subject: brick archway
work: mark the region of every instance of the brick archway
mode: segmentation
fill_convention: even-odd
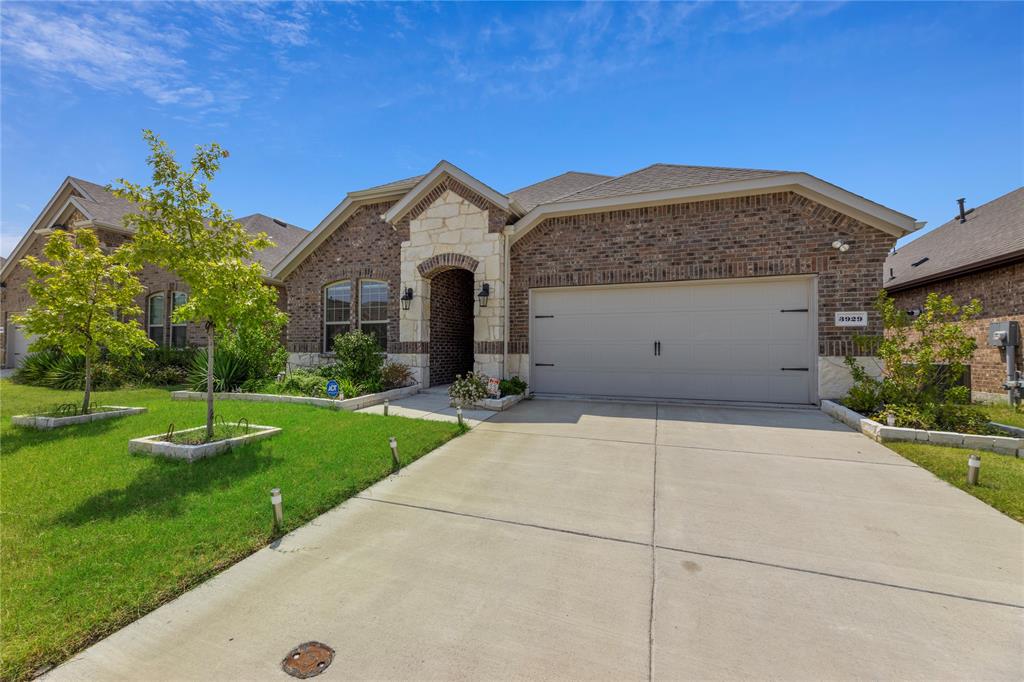
[[[474,369],[474,275],[472,271],[456,266],[440,266],[435,268],[430,279],[429,347],[429,384],[433,386],[451,383],[457,375],[463,375]]]
[[[426,278],[430,278],[437,274],[446,270],[455,269],[462,269],[474,273],[477,269],[480,263],[475,259],[464,254],[450,253],[441,253],[426,259],[417,266],[420,275]]]

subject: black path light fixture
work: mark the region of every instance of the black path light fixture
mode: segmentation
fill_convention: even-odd
[[[413,288],[409,287],[404,290],[400,299],[401,301],[401,305],[403,310],[409,310],[414,296]]]
[[[487,307],[488,299],[490,295],[490,287],[488,282],[484,282],[481,287],[478,297],[480,307]]]

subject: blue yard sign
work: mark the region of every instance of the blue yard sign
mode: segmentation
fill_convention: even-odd
[[[327,382],[326,387],[326,394],[331,398],[335,398],[339,396],[340,390],[340,386],[337,380],[332,379]]]

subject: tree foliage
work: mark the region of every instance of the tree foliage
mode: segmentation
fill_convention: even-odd
[[[116,357],[134,357],[152,344],[135,318],[142,312],[134,300],[144,291],[136,276],[127,251],[122,247],[109,254],[104,252],[95,233],[87,228],[72,232],[56,231],[49,236],[43,250],[44,260],[29,255],[20,262],[33,274],[25,286],[34,303],[23,314],[14,316],[13,321],[36,337],[29,348],[34,351],[58,349],[67,356],[85,358],[85,390],[82,411],[88,412],[92,382],[92,369],[102,350]]]
[[[215,143],[196,146],[189,168],[182,168],[165,142],[151,130],[144,130],[143,136],[151,151],[147,161],[152,170],[152,183],[144,186],[121,178],[111,191],[135,205],[135,212],[126,217],[124,222],[136,232],[130,248],[135,261],[152,263],[176,273],[190,289],[187,303],[176,308],[172,316],[175,322],[195,321],[204,324],[208,337],[207,356],[213,358],[215,339],[218,333],[236,332],[249,326],[265,328],[269,325],[279,330],[287,317],[276,306],[277,292],[263,282],[264,268],[254,256],[256,252],[274,245],[265,234],[250,235],[234,217],[214,202],[207,183],[213,180],[228,152]],[[209,363],[210,369],[207,385],[207,435],[213,435],[213,363]]]

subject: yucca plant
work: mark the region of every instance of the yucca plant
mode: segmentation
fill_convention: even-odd
[[[236,389],[249,378],[250,373],[247,365],[243,359],[226,349],[222,349],[214,354],[213,371],[213,378],[214,392],[228,392]],[[194,355],[187,380],[192,390],[205,391],[207,386],[207,353],[204,348]]]

